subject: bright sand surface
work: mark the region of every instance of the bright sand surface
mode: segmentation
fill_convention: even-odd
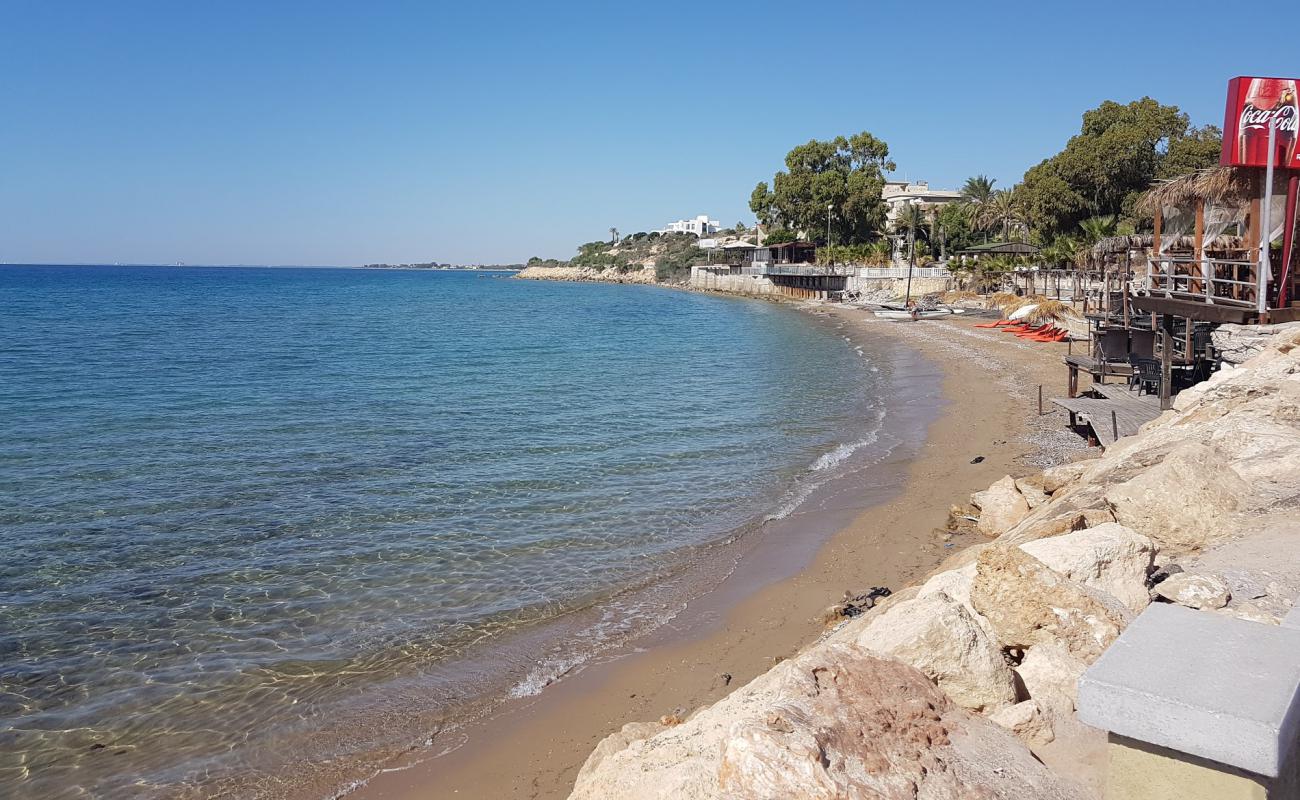
[[[872,484],[829,515],[795,521],[811,530],[837,519],[836,530],[823,532],[814,552],[802,553],[795,545],[759,540],[733,573],[674,622],[639,642],[551,685],[539,695],[505,704],[493,715],[411,756],[409,763],[396,763],[351,795],[348,800],[437,800],[443,798],[565,798],[582,763],[600,740],[629,722],[653,720],[710,704],[814,640],[822,629],[817,618],[845,592],[879,585],[899,589],[919,579],[972,538],[957,536],[948,548],[940,535],[950,508],[1006,474],[1029,475],[1047,450],[1076,446],[1060,434],[1064,421],[1058,412],[1037,416],[1039,385],[1045,398],[1064,395],[1067,372],[1061,361],[1068,345],[1024,342],[1000,331],[971,328],[979,319],[965,317],[917,322],[876,320],[867,310],[819,305],[808,310],[844,323],[846,337],[890,338],[913,357],[908,366],[942,379],[943,401],[932,403],[928,433],[919,447],[875,467]]]

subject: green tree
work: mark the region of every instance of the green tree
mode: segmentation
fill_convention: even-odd
[[[747,228],[743,222],[737,222],[734,227],[734,231],[738,234],[742,234],[746,232]]]
[[[834,241],[844,244],[866,242],[876,237],[884,223],[885,209],[881,196],[885,172],[895,169],[886,143],[865,131],[846,138],[842,136],[829,141],[812,141],[794,148],[785,157],[786,170],[776,173],[770,188],[766,182],[760,182],[751,195],[750,207],[761,222],[815,237],[826,228],[829,213]]]
[[[938,231],[938,239],[946,253],[951,253],[968,247],[975,243],[973,219],[978,207],[962,203],[949,203],[940,207],[935,215]]]
[[[770,231],[763,237],[763,245],[772,245],[795,241],[797,237],[794,232],[786,229],[778,228]]]
[[[1085,218],[1108,215],[1130,215],[1134,202],[1156,177],[1211,165],[1217,157],[1219,133],[1214,127],[1191,129],[1187,115],[1173,105],[1162,105],[1148,96],[1127,104],[1107,101],[1083,114],[1080,133],[1071,138],[1061,152],[1028,170],[1023,180],[1023,208],[1041,239],[1073,230]]]
[[[1208,125],[1189,130],[1185,136],[1172,140],[1160,163],[1155,177],[1161,179],[1173,178],[1218,164],[1222,145],[1221,131],[1216,126]]]

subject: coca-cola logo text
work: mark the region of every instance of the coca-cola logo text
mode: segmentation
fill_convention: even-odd
[[[1287,104],[1266,110],[1256,108],[1248,104],[1243,109],[1241,117],[1241,128],[1267,128],[1272,121],[1275,125],[1278,131],[1283,133],[1288,132],[1293,133],[1297,131],[1297,118],[1295,106]]]

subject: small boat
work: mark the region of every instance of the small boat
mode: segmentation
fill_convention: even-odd
[[[952,316],[954,312],[949,309],[914,309],[882,308],[874,312],[876,317],[886,319],[908,320],[913,319],[932,319]]]

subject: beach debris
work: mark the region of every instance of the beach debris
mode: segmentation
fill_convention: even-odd
[[[969,462],[972,464],[977,464],[981,463],[985,460],[985,456],[979,455],[974,458]]]
[[[1220,609],[1227,605],[1231,597],[1229,586],[1217,577],[1180,572],[1155,585],[1153,591],[1159,598],[1195,609]]]
[[[733,678],[731,674],[727,672],[722,672],[715,676],[713,683],[713,688],[721,688],[729,686]]]
[[[1159,566],[1149,577],[1148,580],[1149,585],[1153,586],[1162,582],[1176,574],[1184,572],[1184,569],[1176,563],[1170,563]]]
[[[866,592],[856,593],[849,591],[845,591],[842,601],[829,607],[823,615],[823,623],[828,624],[834,624],[846,618],[853,618],[861,615],[875,606],[877,599],[889,596],[892,592],[888,587],[873,587]]]
[[[672,713],[662,716],[659,721],[662,726],[667,727],[671,727],[679,725],[685,721],[687,711],[683,708],[677,708]]]

